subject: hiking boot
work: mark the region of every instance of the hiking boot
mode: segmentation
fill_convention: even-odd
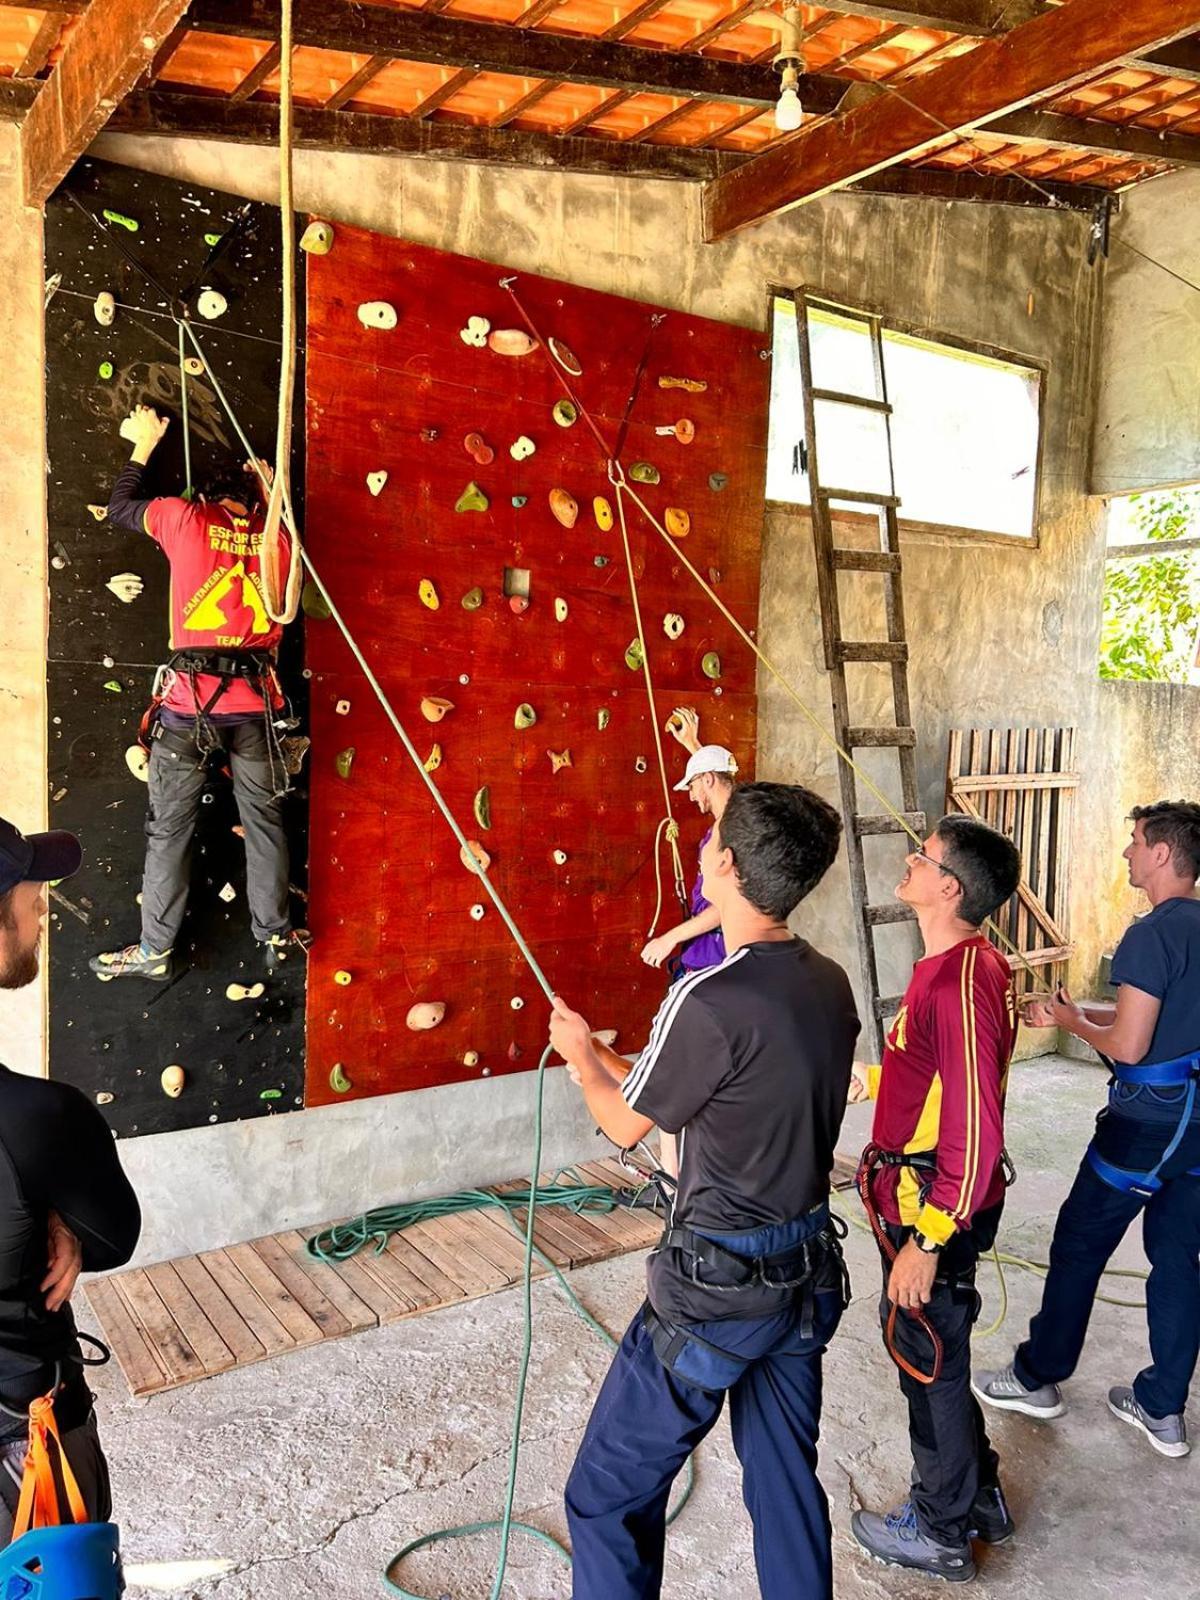
[[[883,1516],[867,1511],[856,1511],[851,1518],[851,1531],[858,1544],[876,1560],[916,1571],[952,1582],[965,1582],[975,1578],[976,1570],[969,1542],[956,1547],[942,1545],[920,1531],[912,1503],[907,1501],[902,1506]]]
[[[99,953],[88,961],[89,969],[102,981],[110,981],[116,978],[140,977],[156,982],[167,982],[173,975],[172,951],[155,953],[148,950],[139,942],[115,951]]]
[[[1010,1515],[1002,1488],[998,1484],[979,1488],[971,1507],[968,1537],[992,1546],[1004,1543],[1015,1534],[1016,1526]],[[915,1487],[921,1482],[915,1465],[911,1473],[911,1485]]]
[[[1035,1389],[1028,1389],[1015,1374],[1014,1367],[1010,1365],[998,1371],[979,1373],[971,1382],[972,1390],[978,1400],[997,1409],[1013,1411],[1039,1419],[1048,1420],[1061,1416],[1066,1410],[1057,1384],[1047,1384]]]
[[[1185,1420],[1182,1414],[1170,1415],[1160,1419],[1153,1417],[1137,1402],[1132,1387],[1118,1386],[1110,1389],[1108,1395],[1108,1408],[1117,1417],[1139,1428],[1156,1451],[1164,1456],[1177,1458],[1190,1454],[1190,1445],[1187,1440]]]

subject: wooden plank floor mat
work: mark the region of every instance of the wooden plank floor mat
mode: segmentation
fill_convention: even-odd
[[[304,1238],[294,1230],[90,1282],[85,1292],[133,1394],[145,1397],[263,1359],[505,1289],[522,1280],[524,1244],[500,1212],[481,1208],[419,1223],[393,1235],[378,1255],[370,1245],[348,1261],[329,1266],[308,1256]],[[578,1215],[562,1207],[538,1208],[534,1242],[559,1268],[570,1269],[650,1246],[661,1232],[662,1218],[651,1211],[624,1208]],[[581,1181],[621,1188],[630,1175],[615,1161],[604,1160],[576,1165]],[[497,1192],[518,1191],[526,1184],[497,1185]],[[548,1269],[534,1259],[535,1276],[544,1277]],[[523,1230],[526,1211],[517,1209],[514,1219]]]

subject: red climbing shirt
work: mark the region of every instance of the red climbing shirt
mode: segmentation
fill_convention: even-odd
[[[261,570],[263,517],[256,509],[248,519],[234,515],[218,503],[159,497],[148,502],[143,517],[145,530],[163,550],[170,562],[171,649],[234,653],[242,651],[275,652],[282,635],[282,626],[271,621],[264,608]],[[232,678],[213,710],[219,714],[262,713],[263,701],[255,685],[247,679]],[[177,675],[163,703],[167,709],[189,717],[196,711],[192,678]],[[205,707],[220,682],[215,674],[195,674],[195,694]],[[285,583],[290,565],[290,547],[285,539],[281,559],[281,584]]]
[[[998,1203],[1003,1195],[1003,1112],[1009,1065],[1017,1033],[1017,1015],[1011,971],[1006,960],[985,937],[979,934],[917,963],[887,1041],[881,1065],[872,1139],[882,1149],[895,1152],[936,1152],[936,1175],[891,1166],[877,1169],[871,1191],[886,1220],[916,1227],[928,1237],[944,1243],[958,1228],[969,1228],[975,1213]]]

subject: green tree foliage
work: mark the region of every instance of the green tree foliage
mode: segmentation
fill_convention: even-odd
[[[1141,558],[1111,561],[1106,568],[1100,655],[1100,678],[1186,683],[1192,665],[1200,619],[1200,551],[1161,552]],[[1133,530],[1154,545],[1200,534],[1200,495],[1194,489],[1136,495],[1128,502]]]

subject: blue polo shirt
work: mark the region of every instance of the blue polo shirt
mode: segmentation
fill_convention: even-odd
[[[1160,1000],[1161,1007],[1151,1042],[1141,1066],[1175,1059],[1200,1052],[1200,899],[1188,897],[1165,900],[1129,928],[1114,954],[1111,977],[1114,984],[1128,984]],[[1112,1085],[1108,1104],[1121,1115],[1154,1122],[1177,1123],[1184,1088]],[[1200,1094],[1192,1116],[1200,1120]]]

